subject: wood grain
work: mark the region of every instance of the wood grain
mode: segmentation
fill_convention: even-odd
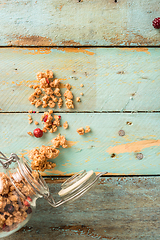
[[[52,69],[56,77],[62,80],[62,94],[65,90],[64,85],[68,82],[73,86],[72,90],[76,100],[82,91],[84,95],[80,104],[75,101],[75,110],[69,110],[78,112],[87,111],[91,112],[96,111],[156,111],[160,110],[160,100],[159,96],[160,88],[160,76],[159,72],[160,52],[160,48],[118,48],[114,49],[108,48],[59,48],[55,49],[47,48],[8,48],[0,48],[0,64],[1,68],[0,75],[0,86],[1,90],[0,99],[0,110],[3,112],[22,112],[30,110],[28,109],[37,110],[34,106],[30,105],[28,98],[33,91],[27,86],[37,83],[36,76],[36,72],[48,69]],[[67,107],[63,107],[60,111],[65,112]],[[79,87],[82,82],[84,84],[84,88]],[[38,110],[44,111],[43,107]],[[55,110],[59,111],[57,107]]]
[[[120,240],[133,240],[137,239],[152,240],[159,239],[160,231],[159,225],[160,223],[159,216],[160,198],[159,193],[160,177],[126,177],[119,178],[115,177],[107,178],[101,178],[100,183],[91,191],[73,203],[54,209],[45,202],[47,201],[42,199],[37,202],[37,210],[28,224],[16,233],[6,239],[11,240],[17,240],[26,239],[42,240],[44,239],[49,240],[54,239],[58,240],[65,239],[69,240],[73,239],[80,240],[98,239],[105,240],[113,239]],[[56,184],[49,184],[50,190],[54,197],[58,200],[56,195],[60,188],[60,183]]]
[[[153,19],[159,15],[160,4],[159,0],[143,0],[139,1],[125,0],[121,1],[107,0],[87,0],[83,1],[77,0],[72,1],[56,0],[54,2],[47,0],[45,2],[45,6],[42,0],[33,2],[32,0],[26,1],[21,0],[17,1],[13,1],[1,0],[0,7],[1,24],[0,31],[1,35],[0,42],[0,46],[82,46],[143,46],[151,46],[155,45],[159,46],[160,42],[159,35],[159,31],[153,28],[152,23]]]
[[[27,158],[27,151],[42,145],[51,145],[51,139],[57,136],[58,132],[66,136],[66,138],[69,142],[69,148],[65,149],[60,149],[60,153],[59,157],[53,160],[57,165],[54,170],[47,170],[42,175],[70,175],[83,169],[89,170],[93,169],[95,172],[108,171],[110,175],[117,174],[160,174],[160,162],[159,164],[160,148],[159,113],[140,113],[142,114],[113,113],[61,113],[61,125],[66,121],[69,123],[69,129],[65,130],[61,127],[56,133],[46,133],[43,138],[39,139],[30,136],[26,133],[30,131],[32,132],[37,126],[33,123],[29,126],[28,119],[28,114],[22,113],[12,114],[10,113],[6,114],[0,113],[0,128],[1,132],[0,139],[0,150],[9,156],[11,152],[26,156]],[[82,136],[78,135],[76,131],[78,127],[86,127],[88,124],[91,128],[91,132]],[[38,127],[42,128],[42,123],[39,122],[42,114],[32,114],[33,121],[37,120],[40,124]],[[143,159],[140,161],[137,157],[137,153],[143,153]],[[119,130],[124,130],[125,136],[119,136]],[[131,125],[127,125],[128,121]]]

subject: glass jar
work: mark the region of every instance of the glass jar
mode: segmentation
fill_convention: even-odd
[[[67,202],[73,201],[81,196],[86,192],[92,187],[94,186],[100,176],[106,173],[106,172],[101,173],[97,175],[91,170],[87,172],[84,170],[74,175],[68,179],[62,184],[60,192],[58,194],[61,199],[56,203],[51,194],[47,185],[45,181],[38,172],[31,170],[29,163],[27,159],[23,160],[19,158],[16,154],[12,153],[8,159],[1,151],[0,162],[1,163],[0,170],[0,238],[5,237],[13,233],[23,227],[30,219],[35,210],[36,206],[36,199],[44,197],[48,202],[48,203],[54,207],[57,207]]]

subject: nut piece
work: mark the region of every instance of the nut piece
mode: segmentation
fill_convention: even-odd
[[[68,127],[69,126],[67,121],[65,121],[63,125],[64,129],[67,129]]]
[[[81,101],[80,97],[77,97],[76,100],[77,102],[81,102]]]
[[[80,95],[83,96],[84,95],[81,91]]]
[[[64,86],[68,89],[66,90],[70,90],[71,89],[71,85],[68,83]]]
[[[86,126],[85,133],[87,133],[91,131],[90,127],[88,126]]]
[[[84,135],[84,128],[81,128],[77,129],[78,134],[80,135]]]

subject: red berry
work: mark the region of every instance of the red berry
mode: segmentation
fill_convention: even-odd
[[[48,78],[46,78],[46,81],[49,85],[49,81]]]
[[[28,195],[27,200],[31,202],[32,200]]]
[[[33,113],[36,113],[36,111],[33,111]]]
[[[152,22],[153,27],[154,25],[154,28],[159,29],[160,27],[160,17],[157,17],[159,18],[155,18]]]
[[[35,137],[37,138],[41,138],[43,136],[43,132],[40,128],[36,128],[33,132]]]
[[[29,207],[31,205],[28,203],[29,202],[25,200],[24,203],[24,205]]]
[[[45,117],[43,119],[44,122],[46,122],[48,118],[48,115],[45,115]]]
[[[61,118],[60,114],[59,116],[58,116],[60,120]]]
[[[4,223],[2,228],[3,230],[6,226],[6,223]]]

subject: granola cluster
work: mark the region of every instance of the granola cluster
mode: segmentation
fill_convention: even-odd
[[[33,201],[32,200],[29,196],[31,193],[30,189],[28,185],[25,181],[20,178],[20,174],[17,178],[13,173],[11,179],[14,180],[14,183],[17,188],[21,191],[22,195],[26,197],[26,199],[21,197],[18,194],[14,186],[11,182],[9,177],[4,173],[1,172],[0,175],[0,230],[3,231],[10,231],[17,227],[18,224],[22,222],[26,219],[28,215],[32,213],[32,209],[30,206],[29,201]]]
[[[60,125],[60,121],[61,117],[57,115],[54,115],[54,119],[52,116],[53,110],[49,110],[48,112],[44,112],[44,113],[41,118],[42,123],[43,121],[44,127],[42,131],[45,132],[47,132],[47,130],[52,133],[57,131],[57,129]]]
[[[36,106],[37,107],[42,106],[42,108],[45,108],[49,106],[51,108],[55,108],[56,104],[57,104],[59,108],[61,108],[63,104],[62,93],[61,95],[60,86],[60,80],[58,79],[54,79],[53,74],[53,72],[49,70],[47,70],[46,73],[42,72],[38,72],[37,74],[37,78],[40,82],[40,84],[34,85],[29,85],[29,87],[34,89],[35,90],[33,94],[30,95],[29,100],[31,103],[31,104]],[[70,92],[71,87],[70,84],[66,84],[67,91],[65,92],[64,96],[66,100],[65,105],[66,103],[67,108],[74,108],[73,100],[73,95],[71,91]],[[40,98],[41,96],[41,100]]]
[[[41,171],[43,171],[47,169],[51,169],[55,167],[57,165],[47,160],[54,159],[59,156],[60,151],[57,149],[55,148],[59,148],[61,145],[63,148],[67,148],[67,143],[65,137],[59,134],[58,133],[57,137],[53,138],[51,141],[53,145],[53,147],[51,146],[47,146],[41,145],[43,146],[39,149],[36,148],[31,150],[29,154],[29,158],[32,160],[31,165],[32,170]]]
[[[59,154],[59,150],[49,146],[47,146],[41,145],[43,146],[39,149],[35,149],[31,150],[29,154],[29,158],[32,160],[31,165],[32,170],[36,170],[43,171],[47,169],[51,169],[55,167],[56,165],[57,164],[48,161],[49,159],[53,159],[57,157]]]

